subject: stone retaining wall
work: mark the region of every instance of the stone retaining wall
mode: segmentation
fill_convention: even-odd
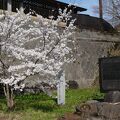
[[[105,33],[96,32],[90,31],[86,31],[86,30],[84,31],[77,31],[72,37],[75,41],[74,46],[77,48],[73,51],[73,55],[76,60],[74,62],[67,65],[66,65],[65,69],[66,73],[66,80],[74,80],[78,83],[80,88],[84,88],[88,87],[92,85],[94,85],[95,81],[98,80],[99,76],[98,69],[98,58],[109,56],[109,53],[112,48],[113,48],[114,44],[112,41],[120,42],[120,38],[119,35],[112,35]]]

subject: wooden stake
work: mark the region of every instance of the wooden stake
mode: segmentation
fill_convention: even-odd
[[[8,12],[12,12],[12,2],[13,1],[9,0],[7,2],[7,8]]]

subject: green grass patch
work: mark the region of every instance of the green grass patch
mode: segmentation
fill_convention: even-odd
[[[6,112],[7,108],[5,98],[0,99],[0,117],[7,117],[7,120],[27,120],[55,120],[60,116],[68,112],[72,112],[75,111],[75,106],[84,102],[88,100],[97,99],[102,99],[104,96],[104,94],[101,94],[97,88],[93,88],[91,89],[86,89],[68,90],[66,92],[66,104],[63,106],[58,106],[56,102],[56,99],[54,99],[44,94],[38,94],[34,95],[32,94],[16,96],[15,101],[16,103],[15,108],[13,112]]]

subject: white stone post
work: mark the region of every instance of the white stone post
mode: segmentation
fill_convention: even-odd
[[[20,12],[23,13],[24,11],[23,5],[23,1],[21,1],[20,4]]]
[[[65,80],[65,75],[63,71],[60,71],[58,77],[57,91],[57,101],[58,105],[64,105],[65,103],[65,83],[66,85]]]
[[[12,0],[7,0],[7,10],[8,12],[12,12]]]

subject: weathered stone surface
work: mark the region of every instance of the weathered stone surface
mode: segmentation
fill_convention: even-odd
[[[102,116],[107,119],[116,120],[120,120],[120,103],[116,103],[110,104],[112,103],[104,103],[106,102],[97,104],[98,110],[98,115],[101,116]]]
[[[103,102],[93,101],[89,101],[76,107],[76,112],[74,113],[65,114],[64,116],[58,119],[59,120],[120,120],[120,103],[111,103]]]
[[[76,48],[73,53],[73,57],[74,56],[76,60],[74,62],[67,65],[66,66],[66,80],[74,80],[78,82],[80,88],[83,88],[90,87],[94,82],[99,75],[98,74],[98,58],[106,56],[108,56],[108,53],[111,48],[113,44],[109,42],[101,42],[104,41],[120,41],[119,36],[104,34],[98,32],[84,31],[78,32],[80,31],[76,32],[75,36],[72,36],[72,38],[70,38],[75,40],[74,46],[76,46]]]
[[[88,102],[79,106],[79,108],[77,105],[76,110],[76,112],[75,113],[81,116],[83,117],[81,118],[86,118],[86,120],[120,120],[120,113],[119,115],[120,111],[120,103],[111,103],[103,102],[91,101],[93,102]]]
[[[106,94],[104,100],[105,102],[109,102],[113,103],[120,102],[120,91],[111,91],[107,93]]]
[[[119,103],[115,103],[101,102],[94,100],[90,101],[87,101],[87,102],[76,106],[76,111],[73,113],[67,113],[63,116],[57,119],[60,120],[120,120],[120,101]]]

